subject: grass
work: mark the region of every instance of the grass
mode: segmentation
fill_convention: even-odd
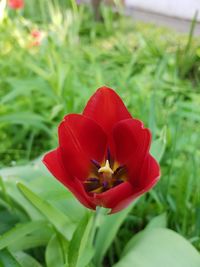
[[[168,226],[187,238],[196,248],[200,250],[200,181],[199,177],[200,169],[199,163],[200,151],[200,131],[199,127],[200,119],[200,52],[199,39],[192,36],[181,35],[164,28],[159,28],[149,24],[134,24],[131,19],[111,13],[109,8],[103,8],[104,23],[94,23],[90,7],[82,5],[78,6],[72,1],[68,3],[55,1],[48,4],[39,0],[40,5],[39,9],[31,3],[27,3],[27,7],[23,14],[5,14],[5,18],[0,24],[1,37],[0,44],[0,66],[1,70],[0,91],[0,146],[1,168],[25,164],[57,145],[57,126],[64,114],[81,112],[89,96],[99,87],[105,84],[116,89],[128,107],[133,116],[142,120],[151,128],[154,139],[158,138],[166,130],[166,148],[161,163],[162,177],[158,185],[151,192],[140,198],[132,212],[125,220],[112,245],[112,250],[108,251],[105,262],[109,266],[120,257],[120,252],[132,235],[142,229],[155,216],[162,213],[166,213]],[[4,232],[13,226],[17,221],[28,221],[27,214],[20,210],[15,201],[9,199],[2,187],[1,193],[3,200],[0,204],[0,233]],[[36,28],[44,31],[44,37],[40,47],[30,47],[30,31]],[[40,262],[44,260],[43,249],[37,248],[31,252]]]

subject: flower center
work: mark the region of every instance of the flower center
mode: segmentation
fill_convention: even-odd
[[[103,175],[109,178],[110,176],[111,178],[113,173],[114,173],[110,166],[109,160],[106,160],[105,166],[104,166],[100,168],[99,168],[98,172],[101,173],[103,173]]]
[[[126,170],[125,166],[121,166],[116,162],[113,161],[110,156],[109,150],[108,149],[108,154],[104,164],[101,166],[97,161],[93,160],[91,160],[92,165],[91,166],[91,171],[89,177],[84,181],[84,185],[85,189],[88,193],[101,193],[106,191],[126,181]]]

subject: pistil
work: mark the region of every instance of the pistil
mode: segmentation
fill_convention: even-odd
[[[105,174],[106,176],[111,177],[112,176],[114,172],[111,168],[110,165],[109,160],[106,160],[105,166],[104,166],[100,168],[99,168],[98,172],[101,173]]]

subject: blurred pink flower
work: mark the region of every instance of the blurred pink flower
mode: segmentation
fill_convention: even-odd
[[[31,42],[31,46],[39,46],[41,44],[43,36],[42,32],[38,30],[32,30],[31,34],[33,41]]]
[[[13,9],[22,9],[24,6],[24,0],[9,0],[8,2],[8,6]]]
[[[41,36],[41,32],[38,30],[33,30],[31,33],[32,37],[35,38],[40,38]]]

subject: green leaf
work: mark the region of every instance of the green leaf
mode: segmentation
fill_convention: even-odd
[[[50,118],[48,119],[53,120],[63,109],[63,104],[57,104],[59,105],[55,105],[52,109],[50,116]]]
[[[26,215],[28,215],[28,219],[29,218],[36,221],[38,220],[42,220],[43,218],[42,216],[34,206],[23,196],[16,186],[16,185],[17,184],[10,180],[6,181],[5,182],[5,186],[10,199],[12,200],[12,207],[13,205],[15,209],[17,208],[21,208],[21,210],[25,212]]]
[[[47,227],[47,223],[43,221],[35,221],[26,223],[23,224],[19,224],[7,232],[0,236],[0,249],[2,249],[8,246],[14,244],[12,243],[19,242],[20,244],[20,238],[21,240],[24,236],[29,234],[33,232],[34,231],[41,229],[43,227]]]
[[[87,265],[91,259],[93,255],[93,249],[89,241],[90,237],[90,234],[92,229],[93,217],[90,217],[87,213],[80,222],[75,231],[72,238],[71,243],[70,241],[69,246],[68,259],[69,267],[83,267]]]
[[[41,220],[42,216],[40,212],[23,196],[16,186],[16,182],[24,183],[28,185],[31,189],[43,199],[48,199],[48,202],[65,214],[69,219],[75,223],[78,223],[85,213],[86,209],[78,202],[68,190],[55,179],[52,176],[47,170],[42,162],[42,158],[40,156],[39,158],[25,165],[6,168],[0,170],[0,174],[3,178],[7,193],[11,199],[15,202],[20,205],[21,209],[33,220]],[[46,186],[48,183],[48,187]]]
[[[28,254],[25,253],[21,251],[13,253],[12,253],[17,260],[20,264],[23,267],[42,267],[42,265],[32,257]]]
[[[74,225],[65,215],[50,204],[46,201],[34,193],[24,185],[20,183],[18,183],[18,187],[20,190],[29,201],[46,217],[54,226],[57,230],[59,232],[67,239],[71,239],[72,234],[74,230]]]
[[[46,246],[48,243],[52,235],[53,230],[49,227],[43,227],[31,233],[26,235],[19,240],[17,240],[11,244],[9,246],[9,250],[13,252],[17,252],[19,251],[26,250],[38,247]]]
[[[156,267],[160,266],[165,267],[200,267],[200,255],[192,245],[180,235],[173,231],[168,229],[159,229],[154,228],[154,229],[145,230],[141,232],[131,239],[125,248],[120,261],[112,267],[128,267],[132,266],[137,267]]]
[[[167,217],[166,213],[164,213],[160,215],[153,218],[148,224],[145,229],[161,228],[166,228],[167,226]]]
[[[1,176],[0,177],[0,188],[2,192],[2,194],[4,198],[4,199],[7,203],[8,204],[10,205],[8,206],[12,206],[12,203],[10,199],[8,193],[7,195],[7,191],[3,180]]]
[[[0,267],[22,267],[12,255],[8,250],[4,249],[5,250],[1,250],[0,253]]]
[[[120,212],[112,215],[108,215],[104,217],[104,221],[101,223],[100,228],[98,232],[96,237],[95,248],[95,252],[94,259],[96,266],[100,266],[103,259],[108,249],[116,236],[117,233],[121,225],[125,219],[126,219],[127,215],[133,207],[135,205],[136,201],[134,203],[127,208]]]
[[[151,154],[155,157],[158,162],[160,162],[164,153],[166,145],[166,127],[163,127],[162,131],[161,132],[160,136],[157,140],[153,141],[151,148]]]
[[[51,135],[51,132],[44,122],[44,118],[41,116],[37,114],[29,112],[23,111],[24,112],[10,113],[12,114],[1,115],[0,119],[0,123],[11,124],[18,124],[36,128],[44,131],[48,134]]]
[[[48,244],[46,249],[45,256],[47,267],[60,267],[64,266],[65,262],[65,261],[62,248],[61,239],[60,241],[58,237],[55,233],[55,235],[53,235]]]

